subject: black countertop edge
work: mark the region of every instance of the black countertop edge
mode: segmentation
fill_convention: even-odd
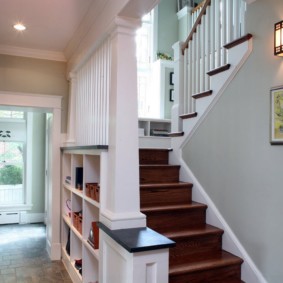
[[[86,146],[71,146],[61,147],[62,152],[64,150],[99,150],[103,149],[101,150],[106,150],[108,149],[108,145],[90,145]]]
[[[102,223],[98,222],[97,224],[104,232],[118,243],[123,247],[130,253],[142,252],[146,251],[162,249],[174,247],[176,244],[175,242],[147,227],[141,228],[120,229],[116,230],[112,230],[110,229]]]

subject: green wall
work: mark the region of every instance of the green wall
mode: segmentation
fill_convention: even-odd
[[[0,91],[21,92],[63,96],[62,97],[62,127],[61,132],[66,133],[67,123],[68,90],[68,82],[66,78],[66,63],[48,60],[44,60],[29,58],[5,55],[0,55]]]
[[[208,115],[184,149],[183,156],[186,162],[219,210],[244,247],[269,283],[283,283],[283,249],[282,242],[283,236],[282,217],[283,213],[282,202],[283,197],[282,174],[283,146],[272,146],[269,141],[270,121],[270,87],[283,85],[283,59],[273,55],[273,32],[274,24],[283,18],[283,0],[262,1],[258,0],[248,6],[247,23],[247,31],[253,34],[253,52],[244,66],[229,86],[214,108]]]
[[[176,42],[178,41],[178,20],[176,14],[177,10],[176,1],[170,0],[161,0],[159,5],[158,6],[158,34],[157,47],[157,51],[168,54],[172,56],[173,56],[173,52],[172,45]]]
[[[32,190],[32,199],[33,207],[31,211],[28,211],[28,213],[44,213],[45,209],[45,201],[44,203],[45,197],[45,118],[45,113],[33,113],[33,117],[32,142],[33,147],[32,158],[32,178],[31,182]]]

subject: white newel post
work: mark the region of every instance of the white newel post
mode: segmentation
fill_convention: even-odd
[[[70,87],[69,96],[68,111],[68,115],[67,134],[67,138],[66,143],[70,144],[74,144],[76,142],[75,135],[75,127],[76,123],[75,121],[76,117],[75,102],[76,98],[75,98],[77,87],[77,79],[75,73],[72,73],[72,71],[69,75]]]
[[[172,108],[172,127],[171,131],[173,132],[177,132],[182,131],[182,125],[181,120],[179,117],[182,113],[183,115],[184,107],[184,57],[182,53],[182,42],[178,42],[173,45],[174,53],[174,83],[175,81],[174,90],[174,104]]]
[[[111,35],[111,64],[109,110],[109,140],[107,180],[105,202],[101,208],[101,222],[111,229],[115,229],[139,227],[144,227],[146,223],[145,215],[140,212],[139,183],[139,165],[138,142],[137,85],[137,76],[136,55],[135,32],[140,25],[140,20],[116,18],[114,30]]]

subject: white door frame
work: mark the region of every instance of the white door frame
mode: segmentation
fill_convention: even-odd
[[[52,166],[50,174],[52,175],[52,191],[48,193],[50,195],[48,206],[50,216],[47,220],[47,250],[52,260],[57,260],[61,259],[60,229],[60,157],[61,133],[61,103],[62,97],[58,96],[38,94],[11,92],[0,91],[0,106],[6,106],[23,107],[29,110],[37,109],[43,112],[49,112],[53,114],[52,133]]]

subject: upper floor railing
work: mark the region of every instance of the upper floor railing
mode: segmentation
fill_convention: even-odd
[[[175,58],[182,57],[180,58],[182,66],[178,80],[181,85],[178,89],[180,93],[175,93],[175,97],[179,95],[179,108],[178,115],[194,112],[194,101],[191,95],[210,90],[210,79],[207,73],[212,70],[225,65],[227,62],[227,52],[224,46],[234,40],[241,37],[245,34],[245,22],[246,2],[243,0],[205,0],[196,8],[192,12],[191,17],[192,29],[186,41],[181,46],[181,50],[175,50]]]
[[[95,51],[86,63],[78,70],[76,78],[76,91],[75,89],[76,97],[75,103],[76,123],[76,142],[80,145],[108,145],[109,101],[110,63],[110,42],[109,38],[102,42],[102,43]]]

